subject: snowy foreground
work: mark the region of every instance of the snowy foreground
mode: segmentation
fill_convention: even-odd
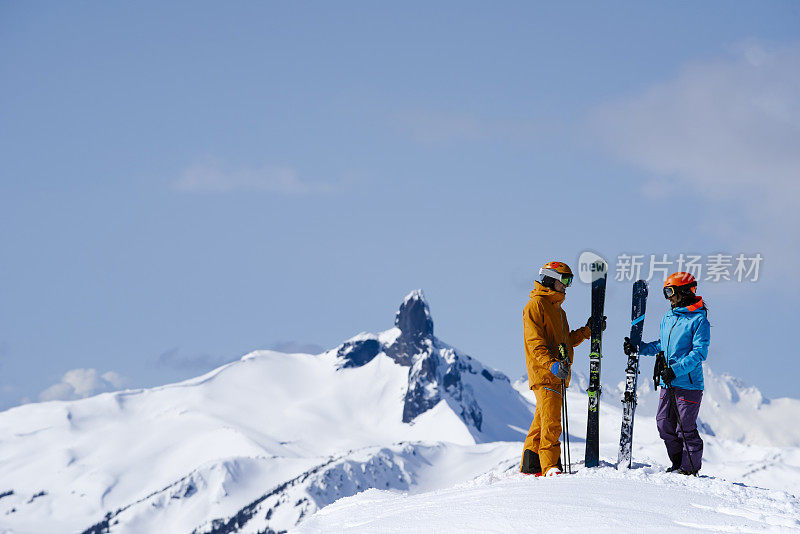
[[[154,388],[107,393],[83,400],[28,404],[0,413],[0,534],[81,533],[179,534],[308,532],[528,532],[540,530],[673,531],[677,529],[735,532],[800,531],[800,399],[769,399],[732,377],[706,371],[706,389],[699,422],[705,445],[703,477],[690,478],[664,473],[667,457],[653,421],[658,398],[642,372],[635,426],[632,470],[619,472],[609,465],[616,460],[622,412],[620,387],[605,384],[600,406],[600,453],[605,467],[582,470],[586,421],[586,378],[576,372],[568,395],[574,474],[551,480],[526,477],[517,472],[523,439],[532,420],[535,400],[525,380],[514,381],[434,337],[430,310],[421,292],[413,292],[402,303],[393,328],[377,334],[363,333],[320,355],[256,351],[198,378]],[[604,365],[624,364],[624,357],[605,356]]]
[[[643,468],[621,472],[606,466],[556,478],[536,478],[509,471],[488,473],[470,482],[430,493],[410,495],[372,489],[352,497],[342,499],[318,512],[293,532],[305,534],[335,532],[391,533],[400,532],[492,532],[501,533],[524,532],[731,532],[800,532],[800,501],[786,492],[756,488],[712,478],[672,475],[655,468]]]

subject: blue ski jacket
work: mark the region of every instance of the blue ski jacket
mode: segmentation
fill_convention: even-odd
[[[665,354],[667,362],[677,377],[672,382],[672,386],[693,390],[704,390],[702,362],[707,358],[710,339],[710,324],[707,318],[707,311],[701,298],[698,302],[690,306],[671,309],[663,317],[660,326],[660,339],[649,343],[642,343],[639,348],[639,354],[652,356],[663,350]],[[660,380],[660,385],[665,386]]]

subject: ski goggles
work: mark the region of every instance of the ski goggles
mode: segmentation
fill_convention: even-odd
[[[664,296],[668,299],[675,295],[679,287],[673,286],[667,286],[663,288],[663,292]],[[696,285],[690,285],[688,289],[693,292],[695,291]],[[679,286],[682,287],[687,287],[685,286]]]
[[[676,288],[673,286],[667,286],[663,288],[663,292],[664,296],[668,299],[672,297],[676,294]]]
[[[559,281],[563,284],[568,287],[572,284],[573,278],[573,274],[563,274],[551,269],[542,268],[539,272],[540,275],[548,276],[553,278]]]

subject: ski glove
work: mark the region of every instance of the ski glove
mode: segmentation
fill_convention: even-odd
[[[675,372],[667,365],[661,372],[661,377],[662,381],[666,384],[670,384],[676,377]]]
[[[605,331],[607,324],[607,316],[603,316],[602,319],[601,327],[601,331]],[[585,325],[591,329],[593,321],[593,318],[590,316]]]
[[[559,353],[557,358],[559,361],[567,363],[569,361],[568,350],[567,345],[564,343],[560,343],[558,347],[558,351]]]
[[[623,345],[623,349],[624,353],[628,356],[637,351],[636,350],[636,349],[631,342],[629,337],[625,337],[624,340]]]
[[[552,363],[550,369],[551,373],[560,379],[565,380],[569,375],[570,371],[568,363],[556,361]]]

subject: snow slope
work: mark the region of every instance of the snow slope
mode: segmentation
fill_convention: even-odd
[[[435,338],[427,304],[419,291],[406,297],[395,319],[395,327],[380,334],[361,334],[321,356],[258,351],[198,378],[153,389],[108,393],[84,400],[23,405],[0,414],[0,506],[0,531],[27,532],[74,531],[148,532],[155,525],[167,526],[169,532],[189,532],[217,518],[229,517],[279,487],[283,500],[289,491],[313,492],[325,477],[357,467],[371,473],[311,500],[311,505],[294,501],[289,512],[268,522],[276,531],[293,525],[300,516],[358,489],[373,486],[390,476],[392,488],[426,479],[427,464],[414,465],[407,456],[438,459],[437,443],[469,448],[463,455],[475,459],[452,476],[428,478],[447,484],[464,480],[496,465],[498,458],[475,444],[519,439],[531,418],[531,408],[506,377]]]
[[[483,482],[501,479],[485,491],[532,482],[512,477],[535,405],[526,381],[514,382],[435,337],[429,306],[419,290],[404,298],[391,329],[376,334],[362,333],[320,356],[258,351],[195,379],[156,388],[108,393],[78,401],[29,404],[0,413],[0,533],[82,532],[167,533],[277,532],[300,526],[311,528],[339,506],[330,504],[373,487],[406,495],[366,493],[365,510],[375,498],[379,505],[403,507],[442,492],[452,495],[477,491]],[[796,493],[800,477],[800,431],[796,423],[800,401],[793,399],[770,400],[733,378],[708,372],[701,419],[705,444],[704,482],[740,491],[734,483]],[[666,485],[674,492],[702,490],[702,486],[682,486],[662,476],[666,457],[653,420],[657,398],[643,377],[635,430],[633,472],[618,475],[604,469],[578,474],[607,493],[650,490],[629,485]],[[616,459],[621,413],[620,390],[606,385],[601,402],[601,457],[606,465]],[[586,377],[578,375],[569,394],[573,460],[582,459],[586,422]]]
[[[653,468],[619,471],[611,467],[587,469],[559,478],[535,478],[519,474],[515,465],[504,472],[492,472],[467,483],[436,491],[412,495],[373,489],[339,501],[323,509],[292,531],[298,534],[344,533],[459,532],[503,533],[544,532],[800,532],[800,499],[785,492],[731,484],[718,479],[672,475]]]
[[[716,375],[706,364],[704,377],[706,389],[701,407],[698,425],[705,443],[703,473],[750,485],[800,492],[800,427],[797,423],[800,412],[800,400],[788,398],[773,400],[764,399],[759,391],[728,375]],[[646,379],[650,362],[643,360],[638,390],[638,402],[635,417],[632,457],[635,464],[658,465],[668,463],[663,443],[658,434],[655,421],[659,392],[654,391],[652,382]],[[624,381],[614,388],[604,384],[600,412],[600,456],[608,463],[616,463],[622,416],[621,400],[624,390]],[[585,391],[589,381],[585,375],[576,373],[567,398],[570,411],[570,429],[572,437],[572,458],[582,461],[584,455],[587,415]],[[527,379],[521,378],[515,382],[514,387],[534,405],[536,399],[527,386]],[[776,445],[769,444],[771,438]]]

